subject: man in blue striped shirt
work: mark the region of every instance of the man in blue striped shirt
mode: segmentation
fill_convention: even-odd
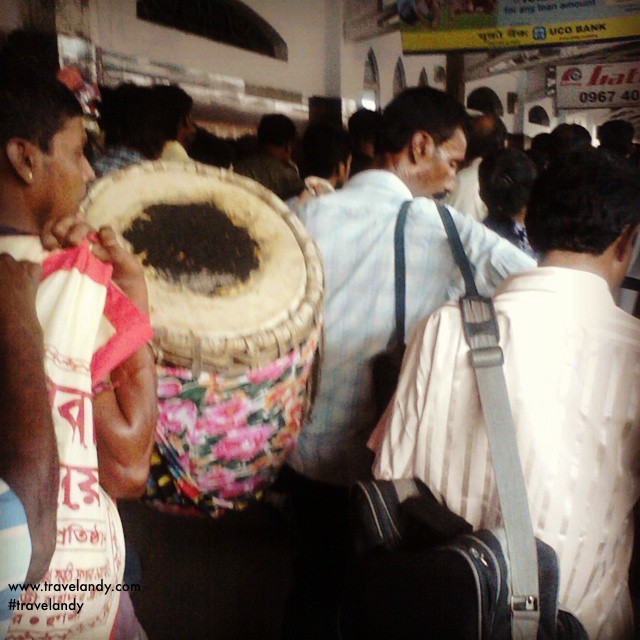
[[[28,528],[26,514],[20,500],[4,481],[0,478],[0,640],[4,639],[12,616],[11,600],[19,597],[21,591],[15,591],[8,586],[25,581],[31,557],[31,541]]]
[[[310,422],[304,427],[289,463],[294,471],[286,469],[302,546],[297,561],[296,584],[290,600],[285,628],[290,638],[335,638],[336,602],[347,533],[347,485],[371,476],[372,453],[365,447],[376,418],[372,394],[371,359],[385,348],[395,327],[394,230],[400,206],[411,200],[405,227],[406,277],[406,337],[420,320],[463,289],[434,199],[454,189],[456,172],[466,153],[466,111],[452,97],[430,87],[408,89],[394,99],[384,111],[379,131],[378,168],[359,173],[337,192],[312,200],[300,211],[300,218],[320,248],[325,270],[325,348],[321,381]],[[488,296],[508,274],[533,268],[536,262],[470,216],[450,211],[473,267],[479,291]]]

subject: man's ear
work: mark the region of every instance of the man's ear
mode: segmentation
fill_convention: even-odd
[[[611,271],[610,286],[615,287],[619,286],[622,281],[627,274],[634,251],[634,246],[638,233],[639,225],[628,225],[624,227],[620,235],[613,243],[612,260],[610,264]]]
[[[418,163],[426,160],[429,161],[435,152],[436,146],[432,137],[426,131],[418,130],[412,135],[409,146],[410,157],[413,163],[417,164]]]
[[[637,225],[626,225],[619,236],[614,243],[614,253],[615,257],[618,262],[625,262],[629,260],[633,252],[635,241],[637,237],[640,225],[636,224]]]
[[[34,173],[37,162],[37,147],[25,139],[19,138],[12,138],[6,143],[5,150],[8,161],[18,178],[27,184],[32,184],[34,177]]]

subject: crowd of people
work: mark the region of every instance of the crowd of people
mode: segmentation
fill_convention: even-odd
[[[156,416],[156,385],[146,287],[139,263],[119,245],[111,228],[92,230],[76,213],[90,180],[145,160],[206,161],[255,179],[291,206],[321,250],[326,282],[322,375],[313,410],[276,484],[288,497],[298,536],[293,581],[283,624],[283,639],[336,639],[350,553],[348,491],[353,482],[371,479],[420,478],[439,501],[478,529],[496,526],[501,518],[478,393],[456,300],[465,289],[437,208],[447,204],[482,295],[494,298],[505,372],[535,534],[556,549],[561,567],[560,604],[573,612],[594,640],[631,638],[633,626],[628,574],[633,544],[633,509],[640,493],[640,321],[616,306],[613,295],[630,268],[640,224],[640,175],[634,158],[633,127],[615,119],[599,127],[599,149],[582,126],[565,124],[534,139],[529,152],[507,147],[507,130],[497,114],[470,115],[451,96],[430,87],[406,89],[380,113],[358,110],[345,127],[320,121],[310,124],[299,141],[295,124],[281,113],[263,116],[252,146],[222,141],[195,126],[191,99],[180,87],[123,85],[102,91],[100,144],[88,143],[78,102],[63,84],[6,56],[0,63],[0,231],[0,392],[6,414],[0,439],[0,637],[46,639],[53,627],[64,638],[145,639],[127,596],[114,590],[77,596],[80,610],[68,610],[65,596],[51,599],[31,588],[14,591],[8,585],[64,582],[121,584],[127,556],[115,499],[140,496],[147,482]],[[397,390],[381,419],[376,409],[370,361],[387,346],[395,326],[394,233],[400,209],[405,210],[406,300],[405,335],[410,336]],[[45,614],[8,606],[8,602],[42,604],[46,601],[60,605]]]

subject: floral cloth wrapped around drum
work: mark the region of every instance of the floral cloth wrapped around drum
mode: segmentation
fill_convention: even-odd
[[[228,509],[240,509],[263,492],[275,478],[308,415],[319,369],[322,307],[324,283],[318,250],[296,217],[272,193],[247,178],[194,163],[153,162],[112,173],[93,186],[83,207],[92,225],[111,224],[125,244],[141,259],[149,289],[151,322],[154,329],[154,344],[159,352],[158,379],[159,417],[147,498],[161,508],[187,513],[217,515]]]
[[[156,457],[149,482],[149,497],[164,503],[197,508],[216,515],[220,510],[242,507],[251,498],[260,496],[263,489],[271,483],[298,436],[304,415],[308,412],[307,384],[316,352],[318,335],[316,330],[303,349],[297,349],[264,367],[231,379],[206,372],[195,378],[191,370],[159,366],[158,374],[159,419],[157,433],[157,445],[162,457]],[[166,472],[171,475],[171,482],[167,481]]]

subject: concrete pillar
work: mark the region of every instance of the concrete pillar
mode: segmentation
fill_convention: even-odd
[[[55,0],[55,26],[57,33],[67,35],[81,37],[87,39],[91,39],[89,15],[89,2],[86,0]]]
[[[3,6],[0,10],[0,17],[5,21],[9,30],[20,28],[47,33],[60,33],[88,38],[90,36],[88,15],[89,11],[89,0],[19,0],[15,1],[3,0]]]
[[[514,115],[513,124],[514,122],[513,133],[524,133],[526,115],[525,102],[524,100],[519,100],[513,115]],[[517,84],[517,96],[525,96],[529,85],[530,73],[527,71],[523,71],[519,73]]]
[[[457,100],[460,104],[464,105],[465,95],[465,80],[464,76],[465,64],[464,54],[459,52],[451,52],[446,54],[446,92]]]
[[[309,99],[309,123],[320,122],[325,122],[339,127],[343,125],[342,118],[342,100],[338,98],[318,96],[311,96]]]
[[[48,33],[55,32],[55,4],[50,0],[24,0],[22,3],[23,23],[23,27],[27,29]]]
[[[337,97],[341,95],[341,55],[343,24],[343,3],[332,0],[325,0],[325,62],[324,73],[325,95]]]

